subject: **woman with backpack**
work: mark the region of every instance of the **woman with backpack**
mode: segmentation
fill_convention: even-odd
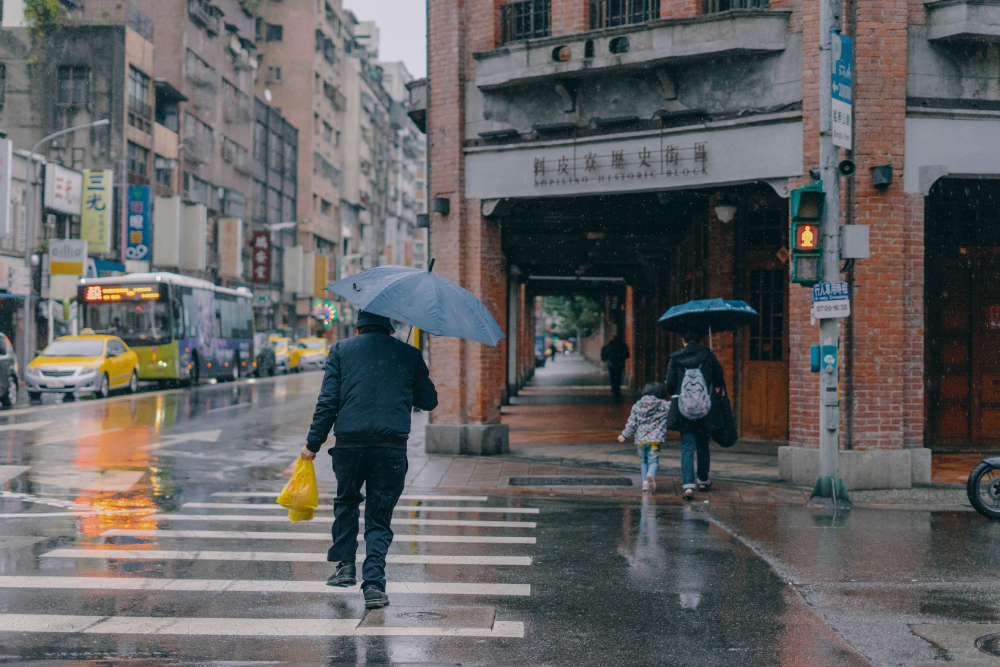
[[[705,491],[711,488],[709,439],[711,430],[712,392],[725,389],[724,371],[714,353],[700,344],[704,334],[690,330],[682,336],[685,346],[670,356],[665,382],[667,395],[671,396],[670,413],[668,420],[669,428],[680,432],[682,445],[681,460],[684,500],[691,500],[695,489]],[[697,482],[695,472],[695,456],[697,452]]]

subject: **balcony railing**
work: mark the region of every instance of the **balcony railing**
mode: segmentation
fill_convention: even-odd
[[[185,159],[191,162],[202,164],[206,164],[210,161],[214,147],[212,142],[201,138],[188,136],[190,137],[185,137],[184,144],[184,155]]]
[[[592,30],[631,24],[643,23],[660,17],[660,0],[591,0],[590,7],[590,26]],[[713,0],[704,0],[708,2]]]
[[[227,123],[246,123],[254,120],[254,116],[249,97],[241,95],[239,95],[226,106],[225,111],[225,119]]]
[[[152,107],[147,103],[135,98],[129,97],[128,104],[128,110],[129,124],[143,132],[149,134],[152,130],[151,124],[152,114]]]
[[[769,0],[703,0],[703,10],[705,14],[710,14],[741,9],[769,9]]]
[[[501,6],[501,39],[502,43],[550,36],[551,20],[551,0],[523,0],[518,2],[512,2]]]
[[[208,33],[216,35],[220,33],[220,20],[208,3],[203,0],[188,0],[188,12],[193,21],[205,28]]]

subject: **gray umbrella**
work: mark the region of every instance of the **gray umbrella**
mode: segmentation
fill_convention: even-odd
[[[348,299],[362,310],[407,323],[430,334],[471,340],[495,347],[505,337],[500,327],[481,301],[465,289],[440,275],[425,270],[393,265],[387,265],[364,271],[329,285],[325,288]]]

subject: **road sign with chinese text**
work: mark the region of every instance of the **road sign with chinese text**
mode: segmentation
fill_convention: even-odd
[[[113,177],[112,170],[93,171],[85,169],[83,180],[83,198],[81,220],[81,238],[88,241],[88,252],[103,253],[110,251],[111,203],[112,199]]]
[[[151,203],[150,187],[143,185],[129,185],[127,190],[126,209],[127,228],[126,233],[126,244],[124,258],[128,260],[149,260],[150,256],[151,224]]]
[[[833,145],[847,149],[852,149],[852,38],[833,31],[831,35],[832,61],[831,82],[832,104],[832,125]]]
[[[263,231],[254,231],[252,237],[252,243],[251,247],[252,259],[252,281],[255,283],[270,283],[270,257],[271,253],[270,244],[270,236],[269,232]]]
[[[844,282],[836,283],[819,283],[813,286],[812,299],[812,316],[817,319],[832,318],[842,318],[850,315],[850,305],[848,284]]]

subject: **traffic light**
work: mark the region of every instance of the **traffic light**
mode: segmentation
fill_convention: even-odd
[[[791,271],[791,281],[806,286],[811,286],[821,281],[822,249],[822,223],[825,193],[822,188],[822,182],[793,190],[791,194],[791,230],[792,234]]]

